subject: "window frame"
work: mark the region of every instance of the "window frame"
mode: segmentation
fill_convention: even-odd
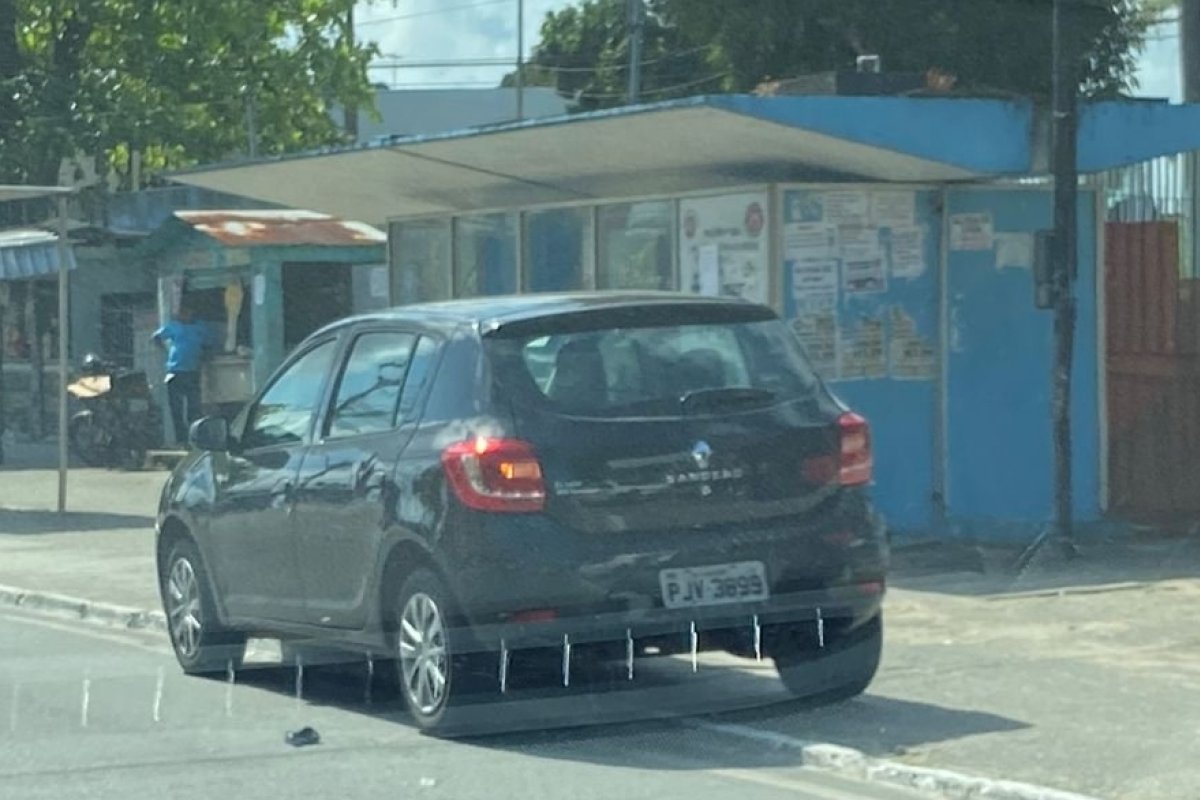
[[[332,363],[336,365],[345,351],[342,339],[342,331],[337,331],[305,343],[292,354],[272,375],[263,388],[245,408],[237,425],[238,451],[245,453],[257,453],[308,445],[313,441],[316,425],[321,417],[321,410],[328,399],[331,369],[326,368],[317,397],[317,405],[309,422],[305,433],[299,442],[295,442],[261,445],[250,447],[245,446],[246,435],[252,428],[256,414],[264,398],[297,363],[317,349],[326,345],[332,345]]]
[[[390,434],[419,424],[424,414],[424,405],[437,374],[445,349],[445,337],[420,327],[391,324],[378,325],[367,325],[343,331],[336,367],[327,380],[319,410],[318,422],[313,429],[312,444],[318,445],[348,442],[370,437]],[[353,346],[363,335],[386,333],[413,336],[414,341],[397,400],[392,425],[388,428],[374,431],[336,436],[330,435],[328,426],[332,423],[337,392],[353,351]],[[432,379],[422,389],[415,406],[414,418],[407,420],[400,413],[404,390],[410,376],[414,359],[421,342],[426,339],[432,340],[435,347],[431,367]]]
[[[317,439],[321,443],[346,441],[393,432],[404,426],[399,413],[401,397],[409,375],[416,350],[423,335],[412,329],[390,327],[365,327],[357,329],[348,334],[342,348],[335,374],[328,388],[327,396],[323,405]],[[356,433],[334,434],[331,429],[336,417],[336,403],[356,345],[365,337],[379,334],[412,337],[412,344],[392,412],[391,424],[384,428]]]

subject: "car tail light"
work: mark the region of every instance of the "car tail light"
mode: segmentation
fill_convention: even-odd
[[[862,417],[850,411],[839,416],[837,423],[839,431],[839,452],[835,455],[820,456],[807,459],[802,468],[805,479],[811,484],[822,485],[836,483],[842,486],[857,486],[871,483],[873,471],[873,460],[868,422]]]
[[[545,504],[546,492],[540,464],[531,445],[520,440],[481,437],[451,445],[443,451],[441,461],[449,483],[459,500],[466,506],[475,510],[497,512],[533,512],[542,510]]]
[[[840,430],[840,450],[839,483],[844,486],[855,486],[871,483],[873,472],[873,458],[871,446],[869,426],[865,418],[852,412],[847,412],[840,416],[837,423]]]

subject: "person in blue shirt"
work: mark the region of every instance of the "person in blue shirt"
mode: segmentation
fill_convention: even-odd
[[[181,306],[175,318],[158,329],[153,335],[153,340],[167,350],[166,371],[166,384],[173,428],[176,444],[186,444],[190,426],[200,415],[200,370],[205,348],[211,344],[209,329],[202,323],[195,321],[192,310],[186,306]]]

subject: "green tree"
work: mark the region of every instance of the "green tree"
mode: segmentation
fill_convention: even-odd
[[[1051,19],[1053,0],[780,0],[742,0],[734,14],[723,0],[656,0],[662,15],[696,40],[715,43],[712,65],[731,71],[726,89],[749,91],[761,80],[826,70],[852,68],[857,55],[878,54],[887,70],[923,72],[933,68],[956,76],[960,89],[1048,96],[1051,83]],[[1081,57],[1081,88],[1090,95],[1114,95],[1135,87],[1134,68],[1149,16],[1137,0],[1068,0],[1070,44]]]
[[[765,80],[854,67],[857,55],[879,54],[887,71],[924,73],[932,69],[955,76],[959,90],[1049,96],[1051,81],[1051,0],[739,0],[647,0],[643,97],[657,99],[716,90],[748,92]],[[544,71],[535,82],[551,83],[567,94],[581,93],[583,108],[622,104],[628,46],[625,0],[586,0],[546,17],[532,63]],[[1080,55],[1081,89],[1092,96],[1116,95],[1134,88],[1135,63],[1151,13],[1134,0],[1070,0],[1071,42]]]
[[[578,108],[584,110],[620,105],[625,101],[628,81],[629,43],[627,33],[628,0],[584,0],[578,4],[547,14],[540,31],[540,41],[524,74],[526,85],[554,85],[560,93],[575,100]],[[706,87],[717,87],[721,77],[706,65],[706,46],[686,37],[679,27],[667,24],[652,5],[645,16],[643,32],[641,96],[647,102],[694,94]],[[502,85],[513,86],[513,73],[504,77]]]
[[[100,169],[127,175],[131,152],[140,152],[149,171],[241,155],[249,149],[248,121],[253,117],[258,154],[268,155],[335,143],[341,135],[326,109],[332,103],[369,106],[371,94],[365,70],[375,48],[355,43],[347,24],[351,0],[139,0],[0,0],[0,181],[56,182],[61,159],[79,153],[100,158]]]

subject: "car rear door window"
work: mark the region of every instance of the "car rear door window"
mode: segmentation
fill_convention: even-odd
[[[742,402],[771,403],[811,396],[818,382],[792,333],[778,320],[737,323],[710,323],[575,330],[524,337],[490,339],[487,345],[502,384],[519,396],[546,404],[563,414],[591,416],[668,416],[683,413],[683,404],[692,396],[727,393]]]
[[[283,372],[278,376],[254,406],[248,418],[242,438],[243,448],[250,449],[288,445],[303,442],[308,436],[328,373],[332,365],[336,340],[330,339],[316,345],[300,356]]]
[[[341,376],[330,413],[326,435],[332,438],[359,435],[389,430],[397,425],[397,411],[402,388],[409,370],[417,337],[412,334],[393,331],[366,332],[354,340]]]
[[[433,376],[439,348],[437,340],[429,337],[422,337],[417,343],[412,355],[410,368],[400,396],[399,409],[399,418],[402,423],[415,421],[420,412],[419,402],[425,395],[425,389]]]

